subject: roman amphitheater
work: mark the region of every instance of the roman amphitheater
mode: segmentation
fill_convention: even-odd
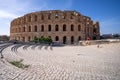
[[[80,40],[84,40],[88,37],[92,39],[99,39],[99,24],[98,22],[94,23],[89,17],[84,16],[79,13],[75,11],[64,11],[55,10],[51,11],[44,11],[32,13],[26,15],[22,17],[16,19],[11,22],[10,33],[10,39],[12,40],[16,40],[21,41],[23,42],[14,43],[10,41],[11,42],[0,42],[0,80],[120,80],[120,39],[97,40],[90,40],[91,44],[96,43],[94,45],[82,46],[79,45],[81,44],[73,45],[66,45],[67,44],[75,43],[79,41]],[[55,46],[47,44],[34,43],[30,43],[28,42],[34,39],[34,37],[42,37],[42,36],[46,37],[50,37],[54,41],[59,41],[65,45],[60,46]]]
[[[81,40],[86,40],[88,36],[91,39],[99,39],[100,33],[99,26],[99,22],[93,22],[90,17],[85,16],[80,13],[76,11],[67,11],[53,10],[49,10],[47,11],[43,11],[30,13],[23,16],[15,19],[11,22],[10,33],[10,40],[15,40],[28,42],[32,40],[36,37],[49,37],[53,40],[51,41],[59,41],[60,43],[67,44],[72,44],[77,42]]]

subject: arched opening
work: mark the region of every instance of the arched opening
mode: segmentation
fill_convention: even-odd
[[[28,21],[29,22],[31,22],[31,16],[29,16]]]
[[[81,40],[81,36],[79,36],[78,39],[79,42]]]
[[[97,39],[96,35],[97,37],[97,29],[95,27],[93,30],[94,37],[93,35],[93,40],[96,40]]]
[[[71,44],[75,43],[74,42],[74,36],[71,36]]]
[[[59,26],[57,25],[55,25],[55,31],[59,31]]]
[[[31,37],[30,39],[30,35],[28,38],[28,41],[30,41]]]
[[[41,16],[41,20],[44,20],[44,16],[42,14]]]
[[[28,32],[31,32],[31,26],[28,27]]]
[[[23,32],[25,32],[25,27],[23,27]]]
[[[37,26],[34,27],[34,32],[37,32]]]
[[[41,28],[41,32],[45,31],[44,30],[44,25],[42,25]]]
[[[64,23],[63,27],[63,31],[66,31],[66,25]]]
[[[22,41],[25,42],[25,37],[22,37]]]
[[[81,31],[81,25],[78,25],[78,31]]]
[[[71,27],[71,31],[74,31],[74,25],[72,23]]]
[[[97,33],[97,29],[95,27],[93,30],[93,33]]]
[[[66,41],[66,36],[64,36],[63,39],[63,44],[67,44],[66,43],[67,39]]]
[[[48,31],[51,31],[51,25],[48,25]]]
[[[55,41],[59,41],[59,37],[57,35],[55,38]]]
[[[96,40],[97,39],[96,36],[93,36],[93,40]]]
[[[44,36],[41,36],[41,38],[44,38]]]

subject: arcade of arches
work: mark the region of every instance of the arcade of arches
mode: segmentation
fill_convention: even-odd
[[[43,11],[31,13],[25,15],[16,19],[15,19],[11,22],[10,33],[10,40],[14,40],[23,41],[27,42],[32,40],[36,37],[49,37],[53,40],[51,41],[58,41],[64,44],[73,44],[81,40],[85,40],[88,37],[90,37],[90,39],[99,39],[99,33],[100,35],[99,28],[99,22],[97,22],[93,23],[93,22],[90,18],[90,17],[85,16],[76,11],[65,11],[55,10],[51,10],[49,11]]]

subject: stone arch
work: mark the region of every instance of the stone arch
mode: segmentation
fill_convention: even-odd
[[[78,27],[78,31],[81,31],[81,25],[79,23]]]
[[[94,35],[95,34],[97,33],[97,29],[95,27],[93,30]]]
[[[22,41],[25,42],[25,37],[22,37]]]
[[[41,36],[41,38],[44,38],[44,36]]]
[[[37,32],[37,25],[35,25],[34,28],[34,32]]]
[[[71,31],[74,31],[74,26],[75,25],[71,24]]]
[[[55,31],[59,31],[59,27],[56,23],[55,27]]]
[[[28,41],[32,40],[31,39],[30,35],[28,38]]]
[[[31,16],[28,17],[28,22],[31,22]]]
[[[66,36],[64,36],[63,39],[63,44],[66,44],[67,40]]]
[[[48,27],[48,31],[51,31],[51,25],[49,23]]]
[[[71,44],[75,43],[74,42],[74,36],[71,36]]]
[[[28,32],[31,32],[31,26],[28,27]]]
[[[41,25],[41,32],[45,31],[44,30],[44,25]]]
[[[66,24],[64,24],[63,27],[63,31],[66,31]]]
[[[41,20],[44,20],[44,15],[42,13],[41,18]]]
[[[82,40],[81,39],[81,36],[78,36],[78,41]]]
[[[55,41],[59,41],[59,37],[57,35],[55,38]]]
[[[25,32],[25,25],[22,29],[22,32]]]
[[[98,38],[95,36],[93,36],[93,40],[96,40]]]

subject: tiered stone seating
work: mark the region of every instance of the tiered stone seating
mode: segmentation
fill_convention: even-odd
[[[1,72],[0,77],[1,80],[7,80],[11,79],[16,80],[20,80],[24,79],[29,80],[119,80],[120,78],[119,65],[120,67],[120,43],[112,43],[110,44],[105,44],[99,45],[103,47],[102,48],[98,48],[97,45],[88,46],[84,47],[80,46],[72,46],[56,47],[52,47],[48,45],[36,45],[30,44],[32,45],[26,44],[18,44],[12,45],[3,50],[3,53],[5,61],[7,60],[11,60],[10,61],[23,59],[23,63],[30,65],[31,66],[27,68],[29,69],[24,70],[17,68],[8,63],[7,64],[7,65],[1,61],[0,64],[0,68]]]
[[[23,49],[26,50],[28,50],[26,49],[32,45],[24,45]]]
[[[8,43],[0,45],[0,53],[2,59],[4,57],[2,53],[3,50],[9,46],[13,44],[10,43]]]
[[[21,44],[18,44],[14,45],[11,49],[11,51],[16,52],[17,52],[17,49],[22,46],[24,45]]]

